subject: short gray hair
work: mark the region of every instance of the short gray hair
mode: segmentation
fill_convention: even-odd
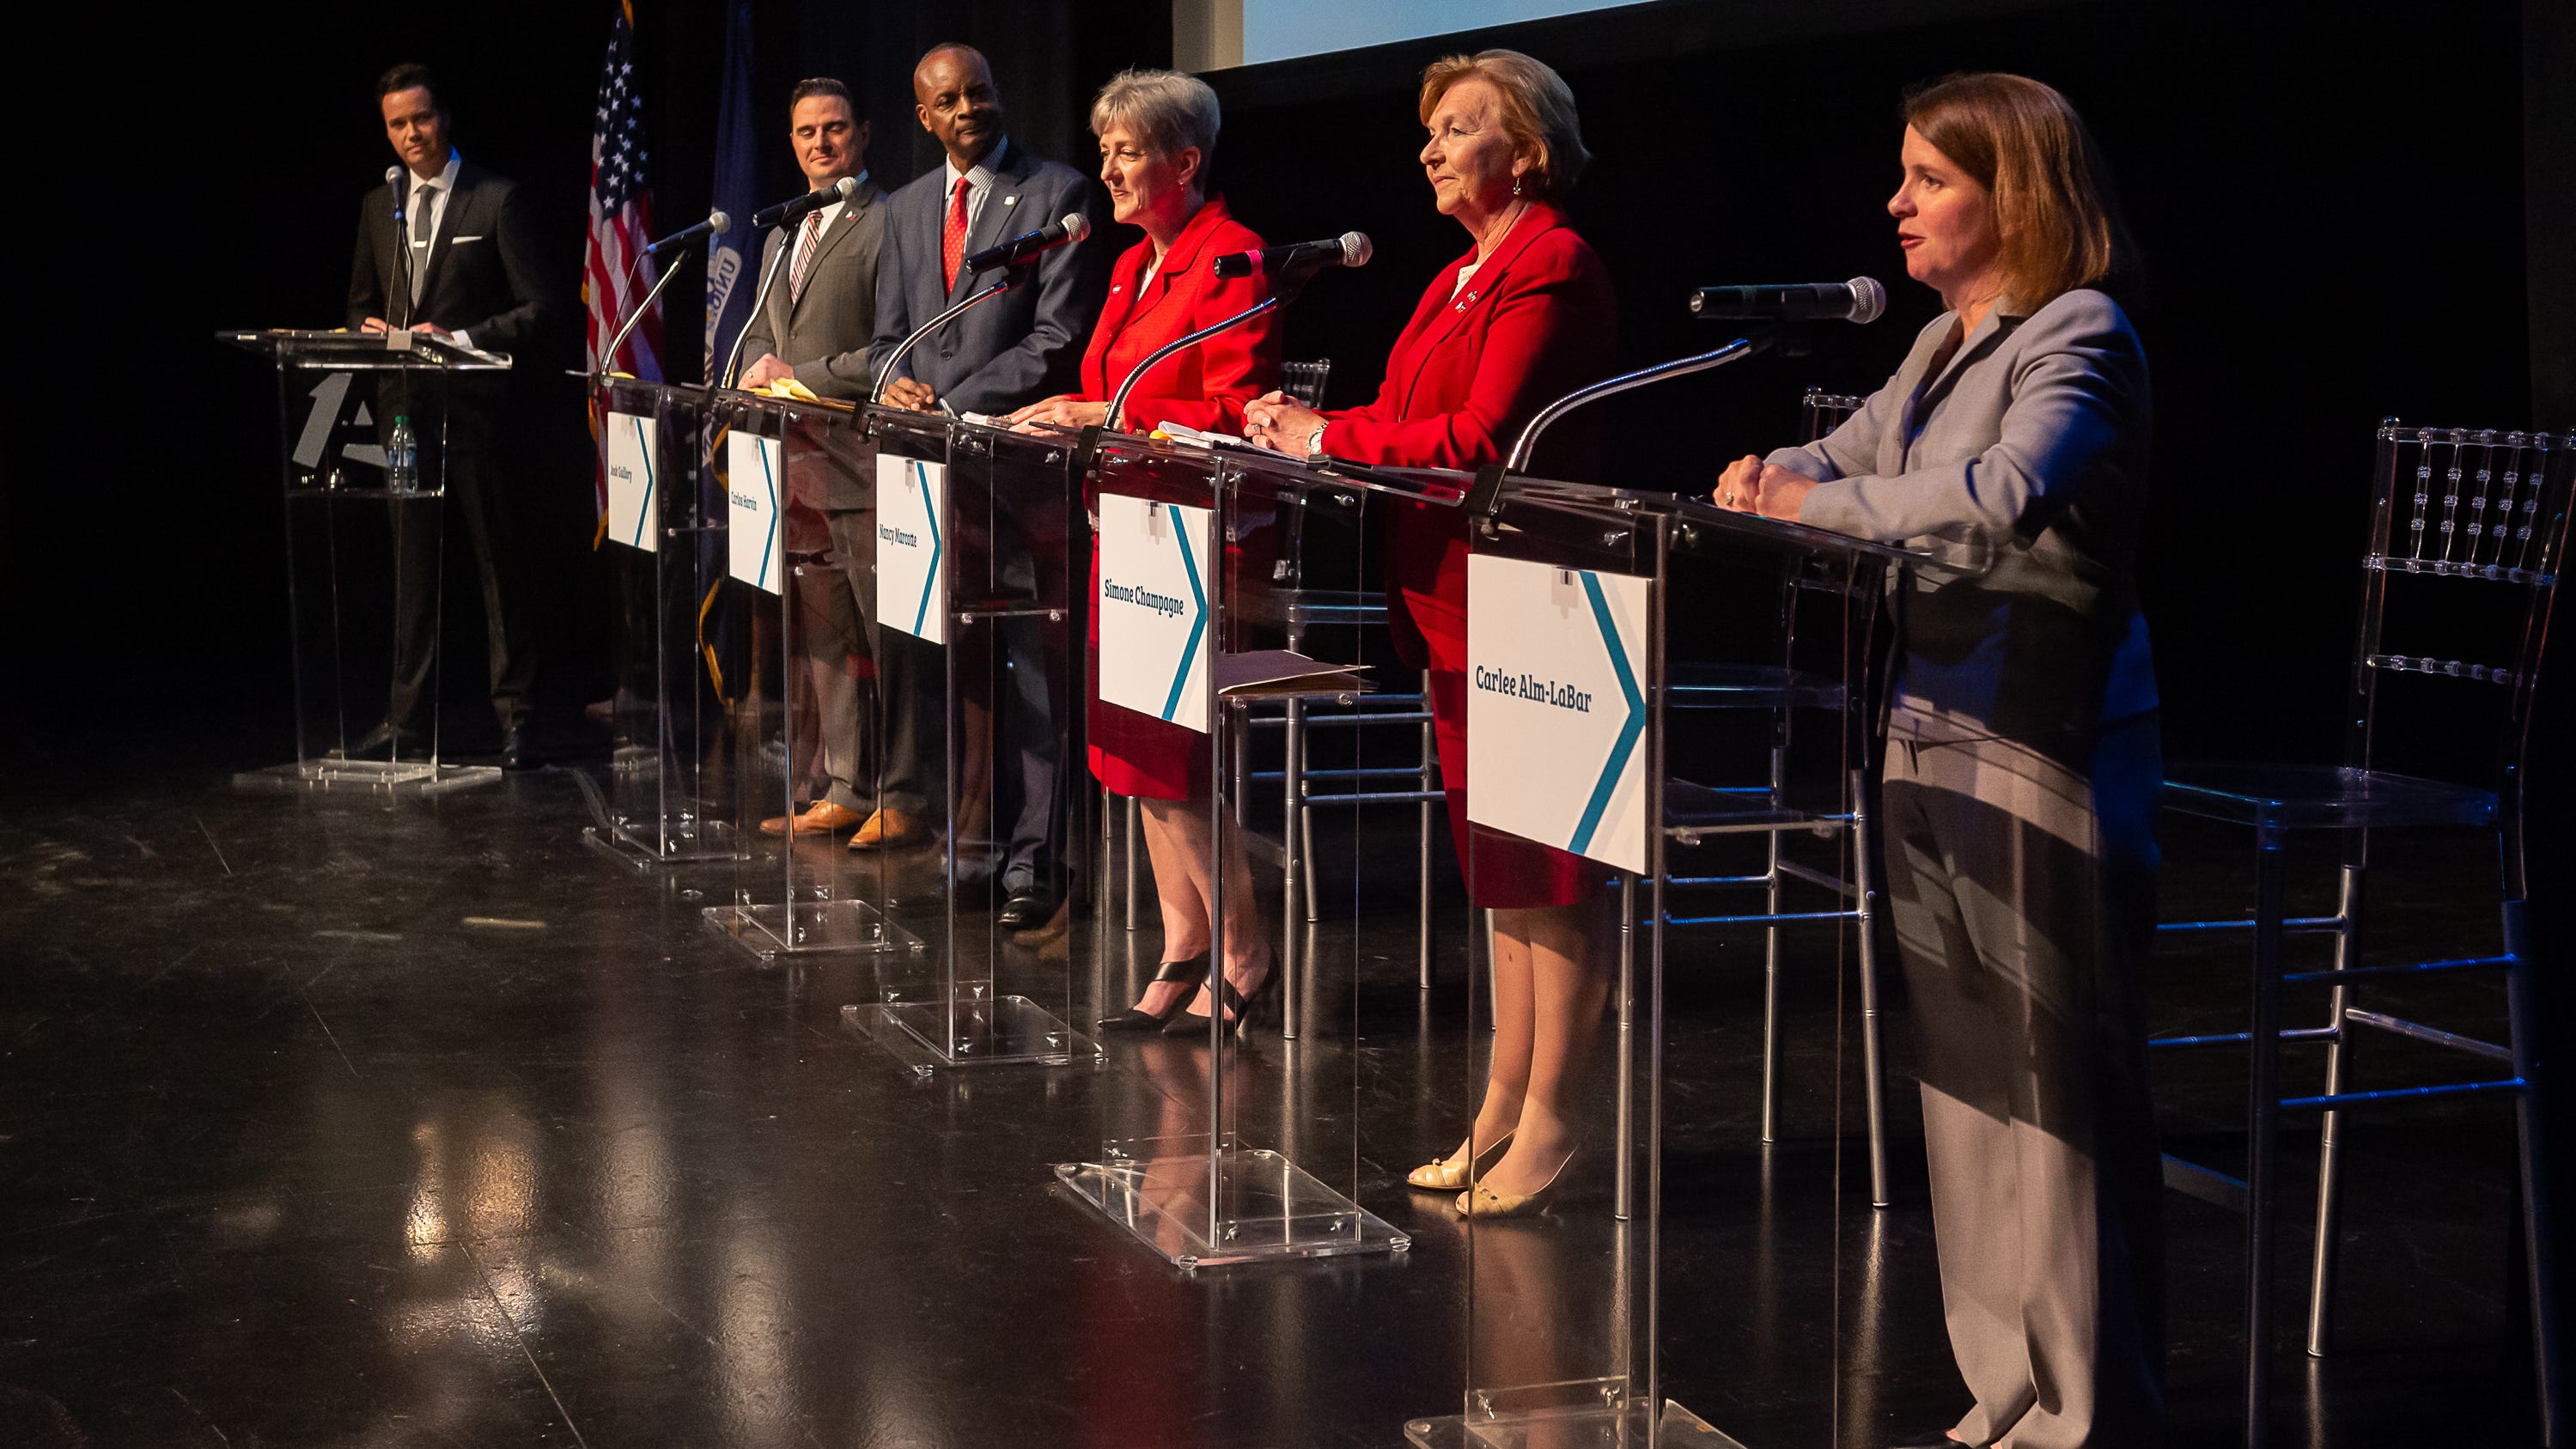
[[[1168,158],[1194,146],[1201,154],[1199,173],[1193,184],[1204,187],[1221,125],[1219,101],[1213,89],[1195,76],[1167,70],[1131,69],[1120,72],[1101,88],[1090,110],[1090,127],[1096,135],[1123,123],[1148,147]]]

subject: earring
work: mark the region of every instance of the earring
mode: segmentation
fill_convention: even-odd
[[[1512,193],[1516,197],[1522,196],[1523,191],[1523,179],[1515,176]]]

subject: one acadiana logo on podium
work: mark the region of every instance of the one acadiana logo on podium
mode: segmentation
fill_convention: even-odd
[[[1560,848],[1634,873],[1646,870],[1647,819],[1642,741],[1647,715],[1642,685],[1649,600],[1648,579],[1475,554],[1468,559],[1468,816],[1471,822]]]
[[[882,623],[929,642],[944,645],[947,616],[946,582],[943,569],[946,465],[880,453],[878,460],[877,513],[877,579]]]
[[[1100,639],[1098,662],[1101,700],[1206,734],[1210,727],[1207,575],[1202,571],[1211,554],[1213,510],[1106,493],[1100,497],[1099,586],[1094,601]]]

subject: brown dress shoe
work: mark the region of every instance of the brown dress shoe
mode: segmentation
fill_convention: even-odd
[[[854,851],[898,848],[916,843],[926,838],[927,832],[919,820],[899,810],[880,808],[851,838],[849,848]]]
[[[860,824],[866,818],[858,811],[843,807],[827,800],[817,800],[792,821],[792,830],[796,834],[833,834]],[[791,822],[788,817],[773,817],[763,821],[760,828],[764,834],[774,836],[790,834]]]

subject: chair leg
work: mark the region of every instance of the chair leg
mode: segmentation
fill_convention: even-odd
[[[1418,986],[1427,991],[1432,983],[1433,807],[1427,797],[1418,808]],[[1419,726],[1419,756],[1418,789],[1428,795],[1436,769],[1436,743],[1432,725],[1426,721]],[[1430,696],[1430,678],[1427,672],[1422,677],[1422,705],[1427,713]]]
[[[1780,927],[1766,926],[1762,1053],[1761,1143],[1772,1144],[1778,1139],[1778,1089],[1780,1070]],[[1782,907],[1781,836],[1776,829],[1769,834],[1766,876],[1766,914],[1777,917]],[[1779,805],[1784,781],[1785,751],[1775,745],[1771,753],[1771,803]]]
[[[2526,1084],[2515,1100],[2522,1201],[2526,1283],[2532,1321],[2535,1374],[2543,1445],[2558,1449],[2569,1444],[2560,1337],[2561,1311],[2550,1290],[2554,1279],[2547,1160],[2540,1118],[2533,1088],[2539,1027],[2524,903],[2510,898],[2505,904],[2505,947],[2512,959],[2506,970],[2511,1045],[2516,1073]]]
[[[1304,790],[1302,748],[1303,702],[1292,698],[1287,702],[1283,733],[1283,809],[1281,839],[1283,855],[1282,916],[1276,959],[1281,975],[1285,1002],[1297,1000],[1298,936],[1302,854],[1300,801]],[[1283,1009],[1283,1035],[1294,1036],[1294,1031],[1285,1029],[1289,1013]]]
[[[2333,1290],[2339,1264],[2340,1152],[2346,1122],[2340,1109],[2322,1113],[2314,1240],[2306,1344],[2310,1357],[2325,1357],[2329,1347]],[[2342,972],[2356,964],[2361,884],[2361,867],[2347,864],[2341,873],[2333,969]],[[2336,1033],[2328,1047],[2324,1092],[2330,1096],[2345,1091],[2350,1072],[2352,1044],[2344,1030],[2350,988],[2340,982],[2331,989],[2328,1020]]]
[[[2277,1183],[2278,1076],[2282,947],[2284,933],[2283,842],[2274,831],[2263,829],[2257,844],[2254,949],[2252,966],[2246,1196],[2245,1367],[2243,1442],[2246,1449],[2263,1449],[2267,1424],[2272,1334],[2271,1285],[2275,1247],[2274,1223]]]
[[[1132,796],[1127,799],[1125,815],[1125,844],[1124,875],[1125,897],[1124,915],[1125,929],[1133,933],[1138,927],[1138,873],[1140,801]]]
[[[1874,840],[1862,773],[1854,771],[1850,783],[1855,821],[1852,839],[1857,900],[1859,991],[1861,1005],[1871,1199],[1874,1207],[1885,1208],[1892,1202],[1887,1179],[1884,1066],[1876,974],[1875,929],[1878,891],[1871,864]]]
[[[1623,874],[1619,886],[1620,915],[1618,976],[1616,981],[1618,1040],[1617,1125],[1614,1216],[1623,1223],[1632,1217],[1635,1143],[1633,1122],[1635,1047],[1633,1024],[1634,992],[1635,876]]]

